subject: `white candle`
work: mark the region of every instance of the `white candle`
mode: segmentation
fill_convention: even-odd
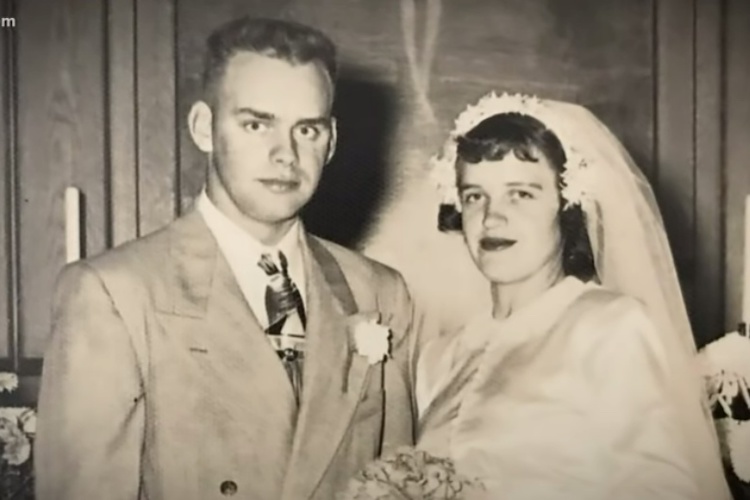
[[[743,260],[744,271],[742,303],[742,321],[750,327],[750,195],[747,195],[745,201],[745,211],[744,226],[745,230],[744,237],[744,262]]]
[[[80,211],[80,193],[78,189],[74,187],[68,187],[65,191],[65,224],[66,258],[66,264],[80,259],[81,255]]]

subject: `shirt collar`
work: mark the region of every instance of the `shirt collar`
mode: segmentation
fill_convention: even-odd
[[[300,253],[301,222],[296,220],[276,246],[266,246],[220,211],[203,190],[199,196],[196,205],[197,209],[202,215],[207,225],[214,235],[219,246],[225,254],[228,260],[232,261],[235,257],[239,258],[244,262],[251,260],[257,262],[263,253],[270,253],[277,260],[277,251],[282,251],[290,262],[296,261]]]

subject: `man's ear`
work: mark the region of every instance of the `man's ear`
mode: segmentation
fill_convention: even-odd
[[[211,153],[213,149],[212,124],[212,110],[205,101],[199,100],[193,104],[188,115],[188,126],[191,137],[196,146],[204,153]]]
[[[333,116],[331,119],[331,137],[329,141],[328,153],[327,154],[326,163],[330,162],[335,153],[337,142],[337,121]]]

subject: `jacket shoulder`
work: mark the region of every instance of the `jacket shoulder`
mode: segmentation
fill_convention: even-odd
[[[331,253],[342,268],[347,277],[358,278],[365,280],[375,280],[386,278],[401,280],[402,278],[401,273],[393,268],[387,265],[369,257],[357,251],[352,250],[336,243],[314,236],[310,236],[320,243]]]
[[[163,285],[174,270],[175,247],[179,247],[179,241],[184,240],[186,234],[194,233],[198,234],[202,220],[189,214],[180,218],[149,234],[124,243],[96,255],[68,265],[61,271],[61,276],[77,268],[87,268],[95,273],[107,284],[118,283],[128,289],[136,290],[149,289]]]
[[[406,316],[412,305],[413,300],[410,288],[400,272],[376,260],[332,242],[316,238],[331,254],[340,267],[359,307],[362,310],[376,309],[384,312],[400,316]]]

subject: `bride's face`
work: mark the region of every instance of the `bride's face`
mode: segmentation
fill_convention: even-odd
[[[561,239],[558,221],[559,193],[556,176],[548,160],[541,153],[537,162],[521,161],[511,151],[501,160],[459,165],[459,190],[463,208],[462,217],[464,236],[470,252],[477,266],[490,281],[497,284],[520,283],[543,273],[558,269],[561,264]]]

